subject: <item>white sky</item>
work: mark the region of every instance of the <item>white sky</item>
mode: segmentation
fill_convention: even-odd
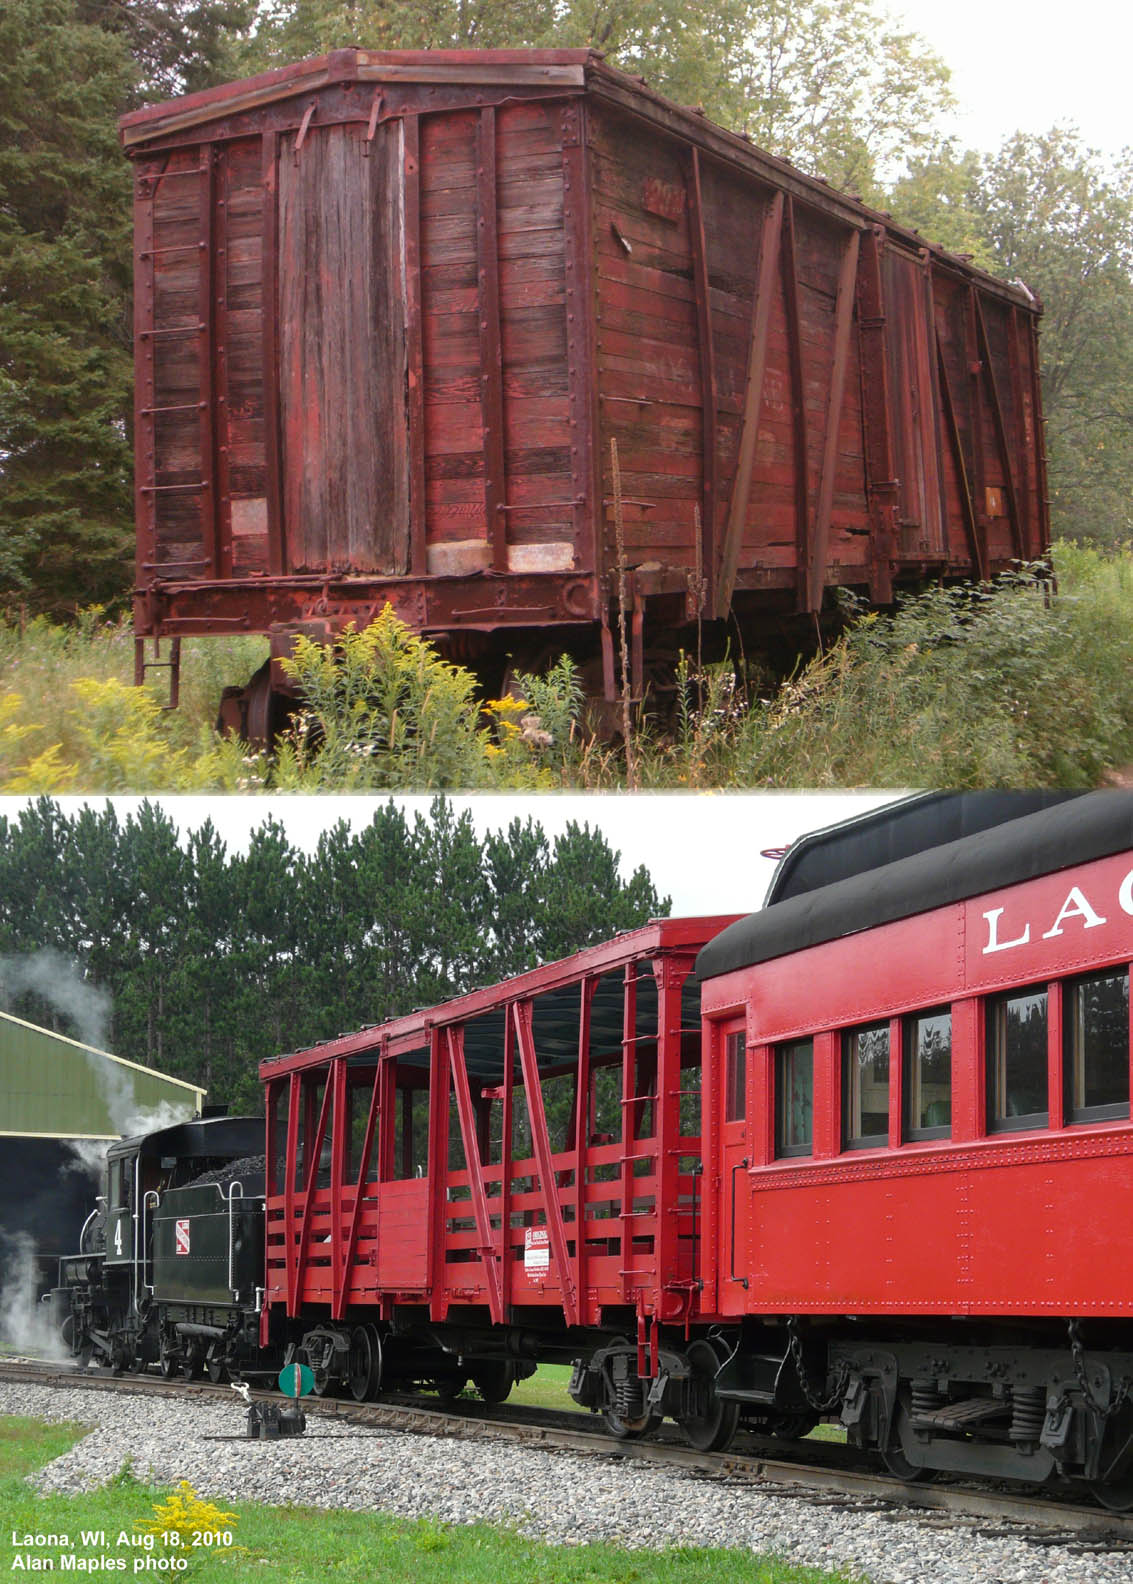
[[[890,801],[895,793],[867,793],[817,793],[605,795],[466,796],[449,799],[458,811],[468,808],[479,831],[503,828],[514,818],[537,820],[551,839],[571,820],[600,827],[612,848],[621,854],[621,873],[627,878],[640,863],[647,867],[660,894],[672,896],[674,917],[751,912],[761,905],[775,862],[760,855],[763,849],[787,846],[794,838]],[[376,806],[388,800],[359,797],[182,797],[151,798],[163,806],[183,833],[210,817],[231,851],[244,848],[250,832],[271,814],[284,825],[293,844],[310,852],[322,832],[342,817],[353,826],[369,824]],[[101,809],[104,799],[61,797],[56,800],[69,817],[86,803]],[[428,812],[430,796],[400,796],[393,800],[409,812]],[[29,799],[0,797],[0,814],[14,820]],[[122,818],[143,800],[137,797],[116,797],[111,800]]]
[[[1057,0],[1030,0],[1026,5],[1000,0],[886,0],[892,15],[920,34],[949,65],[959,111],[951,128],[966,146],[990,152],[1016,129],[1040,134],[1056,123],[1077,125],[1087,143],[1113,158],[1133,143],[1133,126],[1130,115],[1130,60],[1133,53],[1133,9],[1128,0]]]

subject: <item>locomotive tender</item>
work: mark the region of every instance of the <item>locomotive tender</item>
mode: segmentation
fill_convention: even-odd
[[[391,607],[408,625],[489,674],[572,650],[615,696],[614,629],[621,561],[634,697],[641,697],[651,660],[690,646],[700,623],[718,649],[727,624],[756,650],[783,619],[821,609],[827,588],[852,586],[879,604],[925,577],[982,578],[1045,553],[1049,539],[1037,354],[1038,303],[1023,285],[1003,283],[610,67],[593,51],[390,52],[351,48],[126,115],[119,131],[135,170],[137,674],[144,677],[146,641],[185,634],[266,633],[277,662],[300,630],[324,640]],[[263,737],[286,677],[276,663],[230,708]],[[619,553],[611,443],[617,442],[622,525]]]
[[[927,846],[905,820],[904,856],[878,865],[876,832],[905,819],[900,807],[847,827],[831,884],[799,883],[748,919],[662,920],[490,988],[262,1065],[268,1103],[263,1265],[256,1287],[210,1293],[208,1315],[138,1268],[153,1336],[139,1351],[170,1366],[210,1339],[209,1362],[264,1369],[301,1350],[323,1391],[344,1387],[360,1400],[407,1381],[455,1393],[470,1378],[492,1400],[541,1360],[574,1360],[571,1393],[621,1436],[641,1436],[670,1415],[698,1448],[723,1448],[741,1425],[794,1438],[829,1416],[906,1479],[939,1470],[1039,1483],[1058,1474],[1086,1482],[1113,1508],[1133,1507],[1133,1239],[1125,1196],[1133,1189],[1129,975],[1133,951],[1133,794],[1078,796],[991,824]],[[145,1249],[145,1225],[117,1222],[112,1191],[109,1227],[123,1225],[122,1248]],[[177,1224],[178,1206],[173,1188],[155,1206],[155,1225]]]

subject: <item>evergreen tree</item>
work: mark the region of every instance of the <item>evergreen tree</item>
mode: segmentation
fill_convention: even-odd
[[[0,12],[0,427],[0,607],[23,605],[60,616],[92,601],[119,599],[128,585],[132,538],[130,431],[131,373],[129,308],[130,244],[130,173],[116,142],[116,117],[130,99],[135,67],[121,39],[78,17],[71,0],[7,0]]]

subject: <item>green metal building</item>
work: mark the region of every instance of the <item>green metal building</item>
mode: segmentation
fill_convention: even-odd
[[[30,1234],[41,1257],[74,1251],[83,1220],[101,1189],[98,1177],[102,1146],[126,1133],[142,1132],[199,1114],[206,1090],[0,1012],[0,1235]]]

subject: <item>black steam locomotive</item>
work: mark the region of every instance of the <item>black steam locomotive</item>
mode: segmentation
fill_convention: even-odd
[[[79,1252],[60,1259],[58,1285],[51,1293],[52,1316],[68,1348],[84,1365],[94,1361],[120,1371],[157,1364],[163,1375],[192,1377],[206,1371],[212,1380],[279,1366],[259,1350],[259,1323],[264,1265],[264,1123],[258,1118],[207,1116],[116,1142],[108,1151],[105,1192],[82,1228]]]

